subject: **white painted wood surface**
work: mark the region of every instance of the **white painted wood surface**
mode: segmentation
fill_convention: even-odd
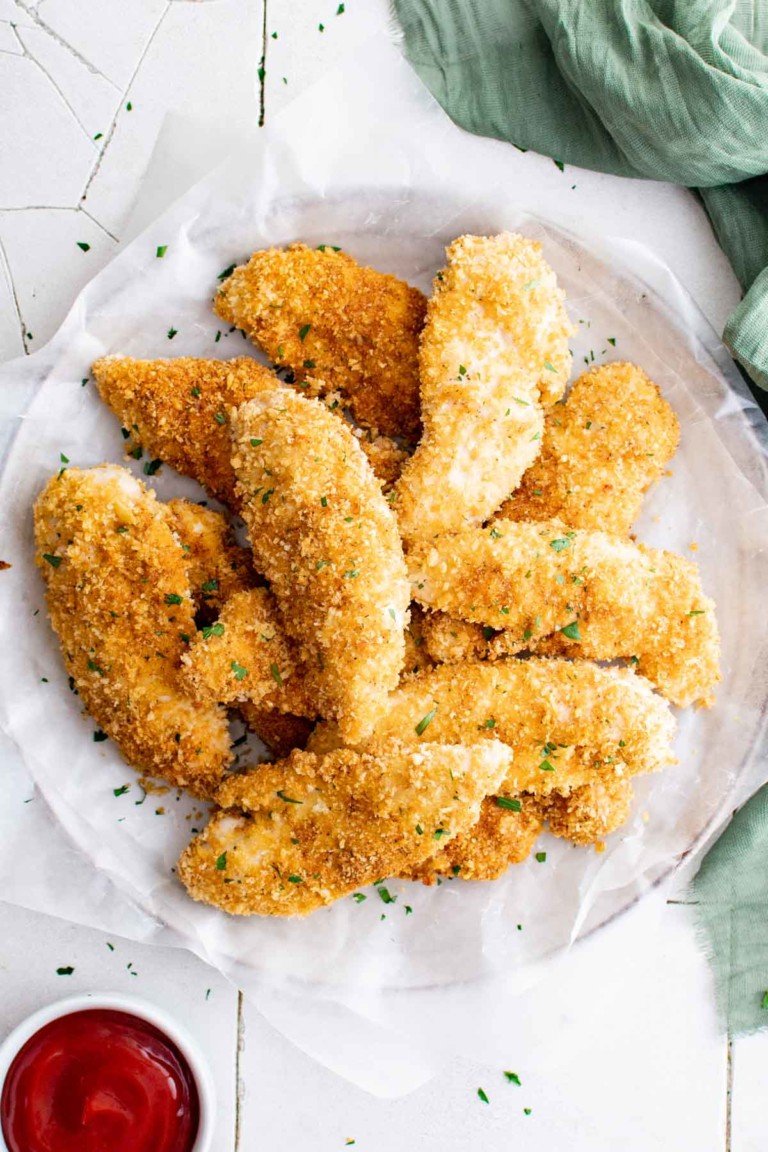
[[[535,1078],[526,1075],[526,1057],[510,1036],[509,1067],[521,1075],[522,1087],[506,1084],[501,1070],[455,1060],[432,1082],[403,1100],[378,1101],[321,1068],[277,1033],[217,973],[182,951],[141,946],[6,905],[0,905],[0,1031],[7,1030],[29,1010],[55,996],[91,988],[136,991],[178,1013],[210,1052],[221,1100],[216,1152],[335,1152],[354,1140],[361,1152],[475,1152],[504,1152],[519,1145],[533,1152],[723,1152],[766,1152],[768,1141],[765,1102],[768,1077],[768,1036],[761,1034],[732,1043],[717,1034],[708,968],[697,950],[685,907],[671,905],[657,946],[656,989],[638,1026],[636,1013],[593,1021],[588,1061]],[[348,52],[365,53],[365,39],[388,22],[387,0],[346,0],[341,14],[336,0],[0,0],[0,360],[38,349],[56,330],[77,292],[139,224],[129,218],[145,173],[155,186],[154,207],[181,192],[264,112],[267,120]],[[737,286],[695,199],[683,190],[567,169],[563,174],[550,161],[529,153],[517,157],[520,179],[509,197],[544,215],[554,214],[578,228],[631,237],[650,246],[674,269],[718,329],[739,295]],[[153,154],[159,135],[172,144],[175,116],[199,122],[195,153],[177,157],[163,169]],[[72,976],[56,976],[56,968],[72,965]],[[487,1106],[476,1095],[480,1086],[490,1097]]]

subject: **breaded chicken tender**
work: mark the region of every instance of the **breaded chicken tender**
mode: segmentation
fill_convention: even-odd
[[[275,759],[282,759],[295,750],[304,750],[314,726],[313,722],[305,718],[287,713],[283,713],[245,701],[238,704],[238,710],[248,729],[256,734],[268,748]]]
[[[372,438],[359,434],[358,440],[385,494],[390,492],[395,485],[409,456],[408,452],[401,448],[395,440],[385,436],[379,436]]]
[[[404,748],[396,742],[371,747],[370,751],[337,750],[324,756],[294,751],[287,760],[230,777],[216,797],[221,809],[181,856],[178,875],[193,898],[238,915],[304,915],[374,881],[415,867],[433,851],[436,842],[448,842],[477,821],[483,798],[498,787],[512,759],[508,748],[493,740],[470,748],[434,744],[419,748]]]
[[[387,709],[374,729],[371,739],[397,739],[420,746],[429,741],[472,744],[493,737],[511,746],[515,757],[504,785],[504,794],[513,798],[526,791],[539,796],[555,791],[565,794],[594,780],[654,772],[676,762],[670,747],[676,726],[668,705],[643,678],[628,669],[603,668],[588,662],[535,658],[523,661],[512,658],[494,663],[442,665],[405,679],[390,697]],[[341,739],[336,725],[320,724],[310,738],[309,749],[322,753],[340,745]]]
[[[499,516],[520,521],[538,521],[558,517],[575,528],[599,529],[626,536],[639,512],[644,492],[661,477],[678,444],[680,432],[677,417],[656,386],[638,366],[619,361],[591,369],[576,380],[564,402],[553,407],[546,415],[541,454],[531,463],[518,488],[499,510]]]
[[[257,567],[265,575],[275,597],[286,631],[295,640],[299,657],[317,677],[319,713],[337,720],[346,740],[361,740],[372,730],[386,705],[387,693],[397,685],[404,658],[404,628],[408,619],[409,586],[395,519],[359,445],[349,428],[317,401],[276,390],[241,406],[233,417],[233,467],[238,479],[237,494],[250,535]]]
[[[222,708],[193,700],[180,686],[176,667],[194,630],[193,605],[183,551],[154,495],[122,467],[106,465],[88,470],[68,469],[50,481],[35,503],[36,561],[45,579],[50,620],[60,640],[65,665],[88,712],[134,768],[203,796],[211,795],[232,759],[226,717]]]
[[[426,302],[421,292],[400,280],[356,263],[351,257],[326,245],[314,250],[300,243],[286,248],[255,252],[247,264],[239,267],[223,282],[214,302],[217,315],[244,331],[275,363],[290,368],[298,382],[306,381],[311,394],[336,389],[343,394],[357,423],[388,435],[415,438],[419,429],[418,336],[423,324]]]
[[[182,659],[181,678],[192,696],[225,704],[238,704],[245,701],[271,709],[311,717],[317,715],[316,702],[320,690],[312,683],[317,678],[300,662],[293,644],[287,637],[271,591],[257,587],[235,593],[223,606],[216,622],[197,632]]]
[[[225,602],[235,593],[252,587],[256,582],[251,552],[236,543],[232,530],[223,514],[183,499],[174,499],[162,506],[168,515],[171,526],[181,543],[196,612],[200,613],[209,621],[215,618]]]
[[[713,690],[719,679],[719,638],[713,602],[703,593],[697,567],[687,559],[597,531],[576,531],[555,520],[535,524],[498,520],[488,528],[470,528],[412,545],[407,559],[414,597],[423,605],[479,625],[504,631],[487,642],[490,657],[509,655],[527,648],[551,655],[567,654],[596,660],[635,658],[638,671],[649,679],[676,705],[711,704]]]
[[[544,404],[551,404],[562,394],[572,363],[567,343],[573,330],[564,309],[564,296],[537,243],[515,234],[506,233],[493,237],[463,236],[447,248],[448,266],[437,276],[422,337],[419,355],[423,435],[414,455],[405,465],[395,490],[395,505],[403,538],[407,541],[485,521],[515,487],[540,450]]]
[[[431,886],[440,876],[452,876],[467,880],[493,880],[502,875],[511,864],[522,863],[529,855],[543,828],[538,802],[532,797],[523,796],[519,799],[520,809],[499,806],[492,798],[483,802],[479,821],[467,832],[458,836],[443,849],[404,876]],[[509,798],[510,805],[514,804],[514,798]]]
[[[541,806],[548,821],[550,831],[555,835],[582,846],[601,843],[605,837],[623,824],[628,818],[633,798],[633,788],[630,780],[618,777],[597,780],[576,789],[566,796],[552,793]]]
[[[117,356],[109,356],[95,362],[91,368],[101,396],[129,433],[125,451],[132,455],[143,453],[168,464],[184,475],[191,476],[222,503],[234,508],[234,478],[230,464],[231,450],[229,419],[231,409],[261,393],[281,386],[275,374],[248,356],[225,361],[190,358],[143,360]]]

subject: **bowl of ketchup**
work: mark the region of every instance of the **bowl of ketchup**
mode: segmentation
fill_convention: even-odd
[[[72,997],[47,1006],[26,1019],[0,1044],[0,1152],[210,1152],[215,1114],[215,1098],[211,1073],[196,1041],[163,1010],[134,996],[93,994]]]

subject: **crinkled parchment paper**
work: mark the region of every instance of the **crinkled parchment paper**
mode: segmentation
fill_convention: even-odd
[[[454,129],[388,47],[381,55],[382,74],[398,91],[400,135],[382,121],[358,74],[340,72],[326,88],[322,109],[297,110],[231,158],[166,212],[84,290],[58,334],[45,349],[0,371],[6,455],[0,490],[0,556],[14,565],[0,577],[0,616],[5,642],[0,674],[1,724],[20,750],[24,769],[71,840],[96,866],[82,899],[91,924],[114,926],[103,895],[106,876],[127,900],[122,930],[139,938],[181,941],[237,980],[282,1028],[335,1067],[377,1091],[407,1086],[425,1075],[433,1051],[445,1042],[466,1050],[493,1037],[514,991],[525,989],[580,935],[597,939],[685,856],[701,851],[736,805],[762,782],[768,645],[768,518],[765,457],[766,426],[724,350],[670,272],[632,242],[577,238],[507,205],[504,149]],[[696,556],[707,591],[717,603],[722,634],[724,678],[714,710],[680,713],[676,769],[639,781],[632,818],[600,854],[545,836],[546,865],[531,859],[491,885],[452,881],[431,889],[399,881],[388,885],[397,902],[384,905],[372,889],[363,904],[347,899],[304,920],[234,919],[189,901],[172,872],[178,853],[205,818],[199,806],[175,792],[146,795],[112,743],[93,742],[93,729],[68,686],[32,559],[31,503],[65,456],[76,467],[123,460],[121,429],[88,380],[89,364],[100,355],[227,357],[255,353],[238,332],[228,332],[209,307],[219,272],[259,247],[294,241],[338,244],[357,258],[428,289],[447,242],[463,232],[492,232],[513,228],[540,238],[565,290],[578,333],[574,343],[574,376],[589,363],[619,358],[635,360],[656,380],[680,417],[683,439],[669,476],[650,494],[636,532],[644,542]],[[57,913],[62,841],[59,832],[30,846],[39,862],[27,882],[0,846],[11,898]],[[166,468],[149,480],[162,498],[182,493],[201,499],[201,491]],[[410,1034],[409,1065],[393,1030]],[[456,1026],[432,1027],[437,1017]]]

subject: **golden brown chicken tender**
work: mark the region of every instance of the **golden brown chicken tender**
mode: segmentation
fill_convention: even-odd
[[[405,465],[395,489],[395,506],[404,541],[422,538],[486,520],[515,487],[540,450],[544,407],[561,396],[572,363],[567,343],[573,329],[567,317],[556,277],[541,255],[541,245],[516,234],[506,233],[492,237],[463,236],[447,248],[448,266],[437,276],[422,337],[419,357],[423,434],[415,453]]]
[[[231,450],[229,420],[230,410],[264,391],[282,387],[275,374],[248,356],[225,361],[184,357],[176,359],[138,360],[129,357],[109,356],[95,362],[92,371],[102,398],[117,416],[128,433],[125,452],[134,455],[141,452],[170,465],[182,474],[193,477],[210,493],[225,504],[234,508],[234,478],[230,464]]]
[[[397,684],[403,664],[409,597],[407,575],[395,519],[352,431],[319,402],[286,392],[266,393],[240,408],[233,418],[234,451],[232,461],[238,480],[238,495],[252,542],[257,567],[267,577],[287,632],[296,642],[299,656],[317,678],[319,714],[337,719],[347,739],[360,740],[372,729],[386,705],[387,693]]]
[[[547,412],[541,452],[523,476],[519,487],[499,510],[499,516],[520,521],[538,521],[558,517],[575,528],[600,529],[620,535],[627,535],[647,489],[661,477],[679,442],[679,425],[676,416],[655,385],[639,367],[619,361],[591,369],[576,380],[565,401]]]
[[[196,612],[201,614],[208,622],[214,619],[225,602],[235,593],[252,587],[256,581],[250,550],[238,546],[226,518],[220,513],[183,499],[175,499],[162,506],[168,515],[171,526],[181,543]]]
[[[484,627],[503,630],[487,642],[490,657],[508,655],[526,649],[600,660],[634,657],[639,672],[651,680],[674,703],[683,706],[696,702],[710,705],[714,687],[719,679],[719,638],[713,602],[703,594],[697,567],[686,559],[595,530],[575,530],[556,520],[539,523],[519,523],[498,519],[488,528],[470,528],[413,544],[407,558],[413,594],[421,604]]]
[[[180,685],[176,669],[195,627],[184,553],[154,495],[122,467],[106,465],[85,471],[69,468],[50,481],[35,503],[36,560],[46,581],[49,616],[61,643],[65,665],[88,712],[134,768],[204,796],[211,794],[232,759],[225,712],[214,704],[202,704],[188,696]]]
[[[627,669],[603,668],[585,661],[510,658],[493,664],[442,665],[408,678],[390,695],[387,709],[374,728],[371,739],[396,739],[421,746],[428,741],[474,743],[492,737],[510,745],[515,755],[503,792],[513,798],[526,791],[538,796],[557,791],[565,794],[596,779],[655,772],[675,762],[671,747],[676,724],[668,706],[646,680]],[[340,738],[337,727],[322,723],[310,737],[309,749],[320,752],[339,746]]]
[[[511,759],[509,750],[495,740],[470,748],[434,744],[419,748],[404,748],[394,741],[363,752],[341,749],[323,756],[295,751],[286,761],[230,777],[216,796],[221,809],[182,855],[177,874],[192,897],[239,915],[304,915],[374,881],[413,868],[433,852],[435,843],[447,842],[477,821],[483,798],[499,786]]]
[[[492,797],[483,801],[479,821],[468,831],[458,836],[442,850],[408,873],[406,877],[431,885],[441,876],[452,876],[467,880],[493,880],[502,875],[511,864],[523,862],[529,855],[543,827],[538,802],[531,796],[508,798],[510,807],[500,807]],[[511,806],[518,800],[519,809]]]
[[[256,734],[264,743],[276,759],[283,759],[296,749],[304,750],[314,726],[313,722],[305,718],[255,705],[247,701],[239,702],[238,710],[248,729]]]
[[[552,793],[542,804],[542,809],[548,821],[550,830],[554,835],[567,839],[578,845],[600,844],[606,836],[622,825],[628,818],[633,798],[633,788],[630,780],[618,777],[596,780],[573,791],[568,796]]]
[[[418,336],[423,324],[426,302],[421,292],[394,277],[357,264],[352,258],[328,245],[314,250],[300,243],[286,248],[255,252],[248,263],[235,269],[219,290],[213,305],[219,317],[243,330],[275,363],[290,368],[298,382],[306,381],[311,395],[337,389],[344,395],[357,422],[391,436],[417,437],[419,424]]]

